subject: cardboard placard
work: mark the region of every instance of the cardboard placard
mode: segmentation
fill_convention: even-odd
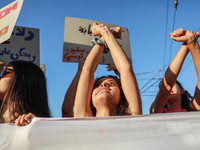
[[[79,62],[80,59],[87,56],[92,48],[90,41],[92,40],[92,33],[91,28],[93,24],[93,22],[102,23],[110,28],[117,26],[115,25],[106,23],[92,20],[76,18],[68,17],[66,17],[65,20],[64,40],[63,49],[63,57],[62,61],[65,62]],[[122,47],[126,54],[130,62],[132,62],[129,36],[129,33],[127,28],[122,27],[122,34],[121,39],[117,39],[117,40]],[[108,54],[103,54],[101,59],[100,64],[105,64],[112,63],[113,61],[110,52],[106,53]]]

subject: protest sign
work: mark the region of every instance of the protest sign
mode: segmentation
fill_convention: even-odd
[[[24,27],[16,26],[13,31],[10,39],[10,43],[6,44],[0,44],[0,60],[1,60],[6,64],[8,64],[9,61],[16,60],[25,60],[31,62],[32,62],[38,65],[40,64],[39,37],[39,29],[30,28]]]
[[[80,59],[87,56],[92,48],[90,41],[92,40],[92,33],[91,29],[93,24],[93,22],[102,23],[110,28],[117,26],[115,25],[106,23],[92,20],[82,19],[78,18],[66,17],[65,20],[64,40],[63,49],[63,62],[79,62]],[[131,59],[131,53],[129,37],[128,29],[124,27],[122,27],[122,34],[121,39],[117,39],[117,40],[125,52],[130,62],[132,62]],[[112,63],[113,61],[110,52],[103,54],[101,59],[100,64],[105,64]]]
[[[23,4],[23,0],[15,0],[15,1],[6,6],[1,9],[0,10],[0,44],[9,39],[15,26],[17,19],[21,10],[22,4]]]

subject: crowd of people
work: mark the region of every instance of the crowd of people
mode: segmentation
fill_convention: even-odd
[[[94,117],[111,116],[134,115],[142,115],[142,105],[140,93],[135,75],[132,66],[123,50],[116,39],[121,37],[121,27],[109,28],[101,24],[94,23],[92,27],[93,36],[100,36],[100,43],[96,43],[86,58],[83,58],[79,63],[78,70],[65,95],[62,107],[62,117]],[[181,28],[170,34],[172,40],[183,43],[179,51],[172,61],[159,84],[159,90],[155,99],[150,108],[150,113],[168,113],[177,112],[200,111],[200,53],[198,41],[199,34],[192,31],[186,31]],[[46,81],[43,71],[36,65],[26,61],[12,61],[6,66],[0,61],[0,68],[1,72],[0,77],[0,123],[13,123],[19,126],[24,126],[30,123],[32,117],[51,117],[50,109],[49,109],[46,86]],[[184,61],[189,52],[192,55],[198,79],[194,95],[193,97],[185,90],[177,79],[178,76]],[[104,76],[94,79],[94,75],[106,46],[109,49],[114,63],[108,65],[108,71],[114,70],[117,76]]]

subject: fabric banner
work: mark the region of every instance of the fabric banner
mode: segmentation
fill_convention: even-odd
[[[197,150],[200,146],[200,118],[200,112],[183,112],[179,113],[157,114],[149,115],[110,117],[101,117],[79,118],[34,118],[29,125],[22,127],[15,126],[11,124],[0,124],[0,148],[8,150],[19,149],[34,149],[51,150],[57,149],[62,150],[66,149],[89,150],[125,150],[167,150],[179,150],[177,149],[186,150]]]

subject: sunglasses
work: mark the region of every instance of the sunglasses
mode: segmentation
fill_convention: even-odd
[[[0,75],[0,79],[6,75],[10,73],[14,72],[14,69],[6,68],[6,67],[5,65]]]

